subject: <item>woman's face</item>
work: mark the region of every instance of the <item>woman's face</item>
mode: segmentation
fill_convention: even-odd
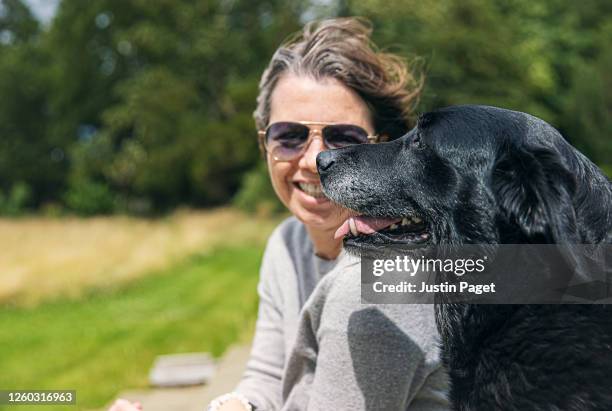
[[[364,128],[371,136],[374,132],[370,112],[365,103],[355,92],[333,78],[318,80],[308,77],[288,74],[280,78],[271,96],[270,124],[281,121],[306,121],[332,123],[353,124]],[[301,221],[310,228],[324,230],[337,229],[347,217],[347,212],[334,205],[331,201],[322,195],[319,176],[316,165],[316,155],[325,148],[318,132],[316,138],[310,140],[309,145],[301,156],[291,161],[275,161],[268,152],[267,157],[268,167],[274,189],[283,204]],[[320,131],[323,126],[311,126],[311,138],[314,130]]]

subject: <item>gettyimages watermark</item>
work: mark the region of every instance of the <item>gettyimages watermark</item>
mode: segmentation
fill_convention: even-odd
[[[439,246],[424,248],[405,246],[389,247],[361,252],[361,295],[363,303],[400,304],[464,303],[487,304],[612,304],[612,245],[558,245],[518,244],[514,245],[481,245]]]

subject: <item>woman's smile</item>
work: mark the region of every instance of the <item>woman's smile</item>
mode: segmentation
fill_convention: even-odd
[[[320,184],[316,183],[297,182],[295,185],[297,188],[308,195],[318,199],[326,199],[325,195],[324,195]]]

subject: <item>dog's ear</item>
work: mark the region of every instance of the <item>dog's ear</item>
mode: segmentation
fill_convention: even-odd
[[[576,226],[576,215],[573,204],[576,183],[573,174],[568,170],[559,154],[549,148],[524,145],[520,146],[509,143],[498,152],[492,175],[492,189],[501,213],[499,217],[508,228],[516,227],[520,230],[521,242],[569,244],[579,242]]]

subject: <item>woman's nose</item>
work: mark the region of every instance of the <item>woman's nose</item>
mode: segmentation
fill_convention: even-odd
[[[304,168],[313,173],[318,174],[316,159],[318,154],[326,149],[323,140],[320,135],[318,136],[314,136],[300,160],[299,165],[300,167]]]

